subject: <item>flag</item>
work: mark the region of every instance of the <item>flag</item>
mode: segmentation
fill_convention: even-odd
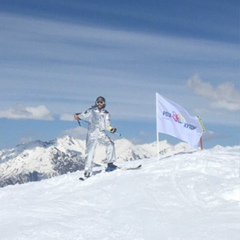
[[[188,112],[182,107],[176,103],[163,97],[156,92],[156,108],[157,132],[159,132],[167,134],[180,139],[186,142],[194,148],[198,146],[201,137],[203,133],[203,130],[200,123],[198,118],[195,116],[190,116]]]

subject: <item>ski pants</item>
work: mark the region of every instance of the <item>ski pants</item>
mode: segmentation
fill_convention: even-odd
[[[94,157],[97,145],[100,144],[104,145],[106,149],[107,162],[109,163],[112,162],[116,161],[116,156],[114,143],[107,134],[103,131],[96,129],[96,130],[92,132],[88,132],[86,142],[85,162],[85,171],[91,171],[92,169]]]

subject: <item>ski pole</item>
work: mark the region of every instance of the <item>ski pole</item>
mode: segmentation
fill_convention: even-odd
[[[118,135],[120,138],[122,135],[123,134],[116,132],[114,133],[112,133]]]
[[[82,121],[88,123],[89,123],[89,122],[82,119],[79,120],[77,119],[79,125],[81,128],[81,122],[79,121]]]

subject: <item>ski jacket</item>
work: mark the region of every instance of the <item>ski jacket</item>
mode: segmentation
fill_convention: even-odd
[[[100,109],[95,105],[88,109],[84,112],[78,114],[80,118],[88,122],[89,124],[88,129],[90,132],[94,132],[96,130],[104,131],[107,130],[111,130],[112,126],[111,125],[110,119],[110,115],[108,111],[104,108]]]

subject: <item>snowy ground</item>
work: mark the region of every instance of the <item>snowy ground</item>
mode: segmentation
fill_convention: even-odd
[[[238,240],[240,235],[240,151],[239,147],[217,148],[197,152],[190,154],[183,154],[163,159],[159,161],[155,158],[125,163],[129,166],[142,163],[142,169],[133,171],[118,170],[111,173],[101,173],[96,175],[84,182],[78,181],[81,172],[64,175],[47,180],[20,185],[10,186],[0,189],[0,231],[2,240],[114,240]]]

